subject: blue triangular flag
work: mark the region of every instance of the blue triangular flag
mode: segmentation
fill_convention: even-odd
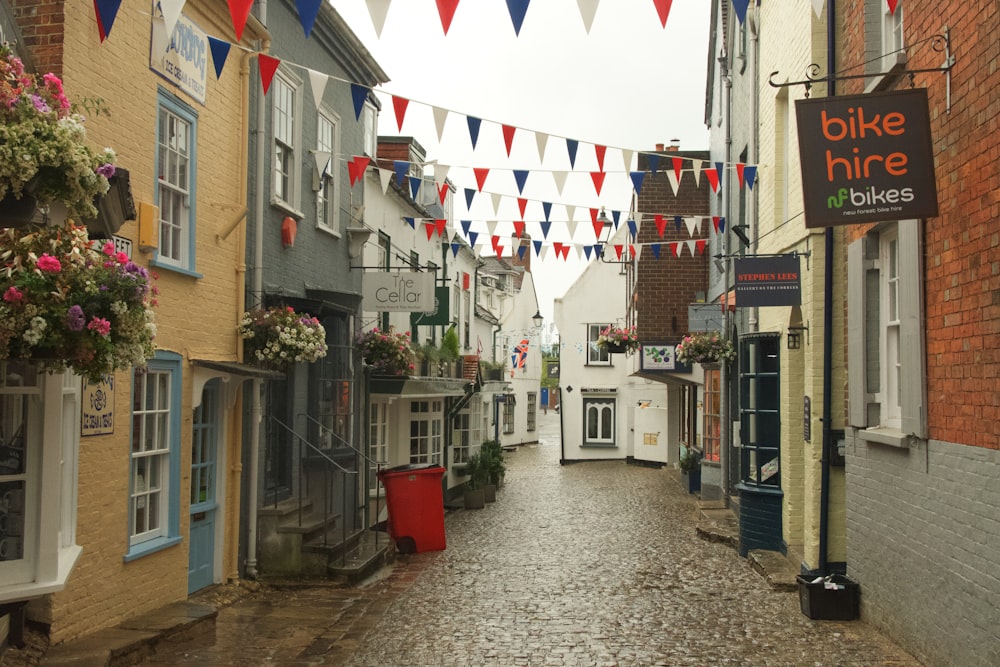
[[[678,216],[674,216],[674,221],[676,229],[678,232],[681,230],[681,226],[683,222],[683,220],[682,216],[676,215]]]
[[[409,178],[409,182],[411,193],[411,197],[413,200],[417,200],[417,194],[421,185],[422,179],[412,177]]]
[[[528,248],[527,246],[522,244],[517,248],[517,252],[519,259],[523,260],[526,252]]]
[[[654,175],[658,170],[660,160],[660,156],[656,154],[647,154],[649,169]]]
[[[629,173],[632,180],[636,194],[640,194],[646,172],[634,171]]]
[[[571,168],[575,168],[575,162],[579,141],[567,138],[566,141],[567,148],[571,165]]]
[[[724,217],[720,217],[719,222],[719,232],[721,233],[725,231],[726,223],[726,221]]]
[[[620,223],[621,212],[616,210],[612,210],[612,217],[615,229],[617,229]]]
[[[476,190],[472,188],[465,188],[464,191],[468,209],[472,209],[471,208],[476,192]]]
[[[478,237],[479,233],[471,231],[467,234],[470,246],[475,247]]]
[[[584,245],[586,246],[583,246],[584,253],[588,261],[591,259],[591,255],[593,251],[593,246],[588,245]]]
[[[540,226],[543,234],[543,238],[547,239],[547,236],[551,227],[551,222],[547,220],[540,222]]]
[[[661,243],[653,243],[649,246],[655,258],[658,259],[660,258]]]
[[[633,220],[629,220],[627,224],[628,226],[629,232],[632,237],[636,237],[638,229],[636,222]]]
[[[396,177],[397,185],[402,187],[403,183],[403,179],[406,175],[409,169],[409,162],[406,161],[394,160],[394,168]]]
[[[312,28],[323,0],[296,0],[296,5],[299,16],[306,38],[310,37]]]
[[[744,180],[748,188],[748,189],[752,190],[754,185],[757,168],[756,166],[746,166],[744,169]]]
[[[552,207],[552,202],[543,202],[542,204],[545,221],[549,221]]]
[[[595,253],[595,258],[599,258],[603,256],[603,251],[604,247],[602,243],[593,244],[593,248]]]
[[[542,246],[542,241],[538,240],[532,240],[535,249],[536,257],[540,255],[541,250]]]
[[[514,27],[516,35],[520,35],[519,34],[530,0],[506,0],[509,11]]]
[[[415,229],[415,218],[413,217],[405,217],[404,215],[404,220],[411,228]]]
[[[110,33],[122,0],[95,0],[95,6],[100,23],[101,39],[102,42],[108,37]]]
[[[231,43],[209,36],[208,37],[213,63],[218,80],[221,76],[222,72],[230,50]]]
[[[356,116],[356,120],[360,120],[360,116],[369,95],[370,89],[360,85],[352,83],[351,86],[351,92]]]
[[[513,172],[515,179],[518,188],[519,194],[523,194],[523,189],[525,185],[529,172],[528,170],[519,170],[515,169]]]
[[[478,139],[481,123],[481,119],[472,116],[468,116],[467,121],[469,129],[472,146],[475,150]]]
[[[717,175],[720,183],[722,182],[724,169],[724,162],[716,162],[715,165]]]
[[[457,257],[457,255],[461,247],[461,243],[451,243],[451,248],[453,252],[453,257]]]
[[[745,20],[748,8],[749,0],[733,0],[733,6],[737,16],[740,24],[743,24]]]
[[[461,220],[460,222],[463,233],[467,238],[470,234],[470,230],[472,222],[471,220]]]

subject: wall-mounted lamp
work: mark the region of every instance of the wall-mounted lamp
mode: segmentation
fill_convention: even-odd
[[[802,331],[808,331],[808,326],[789,326],[787,333],[787,349],[792,350],[801,348],[801,337]]]
[[[536,310],[536,314],[532,318],[535,327],[541,327],[544,321],[544,317],[540,314],[540,310]]]
[[[751,242],[747,235],[743,230],[749,228],[749,225],[744,224],[740,225],[735,225],[731,228],[734,234],[738,237],[742,244],[749,247]]]
[[[719,273],[724,273],[726,268],[725,263],[720,259],[714,259],[714,264],[716,268]]]

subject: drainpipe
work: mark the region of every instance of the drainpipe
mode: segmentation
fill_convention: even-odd
[[[728,362],[722,362],[720,366],[720,411],[722,415],[722,422],[720,430],[720,485],[724,502],[728,507],[729,503],[731,481],[729,475],[732,434],[731,426],[732,422],[729,385],[731,381]],[[722,211],[726,221],[726,229],[722,239],[722,253],[724,257],[724,278],[723,293],[725,297],[724,310],[724,327],[723,336],[728,339],[731,333],[732,325],[729,297],[731,259],[729,255],[729,240],[732,221],[729,209],[730,200],[729,193],[730,189],[728,180],[724,185]],[[728,53],[725,47],[719,61],[724,88],[723,105],[726,162],[731,163],[732,142],[730,117],[731,111],[732,82],[728,66]],[[728,178],[729,170],[725,170]]]
[[[824,575],[828,574],[828,555],[830,463],[829,453],[833,445],[832,439],[832,359],[833,347],[832,342],[833,320],[833,265],[834,259],[833,244],[834,240],[832,227],[827,227],[824,236],[825,260],[824,275],[824,312],[823,317],[824,335],[822,431],[820,508],[819,543],[819,572]],[[836,70],[835,29],[836,0],[827,0],[827,72],[831,78]],[[830,98],[836,95],[835,80],[829,80],[827,86],[827,94]]]
[[[248,479],[248,535],[246,571],[248,577],[254,580],[257,576],[257,536],[259,475],[258,470],[261,434],[263,380],[253,379],[251,406],[251,428]],[[263,256],[265,167],[268,163],[265,159],[265,135],[263,123],[265,113],[264,96],[258,93],[256,108],[256,160],[254,214],[254,257],[252,294],[259,304],[263,294]],[[267,0],[262,0],[259,4],[259,17],[261,22],[266,25]],[[270,40],[262,40],[258,53],[269,51]],[[248,60],[253,54],[248,53],[244,58]]]
[[[559,408],[560,434],[560,457],[559,461],[561,466],[565,464],[565,432],[563,418],[564,409],[563,404],[563,396],[562,387],[558,386],[559,400],[558,404]]]
[[[748,26],[750,33],[750,52],[748,56],[750,72],[749,78],[752,88],[750,133],[748,149],[747,163],[757,165],[759,114],[758,57],[759,34],[760,26],[759,5],[751,8],[753,20]],[[759,227],[757,220],[757,193],[759,189],[748,192],[746,212],[747,221],[751,226],[751,236],[750,255],[756,255],[758,251]],[[751,309],[748,325],[749,332],[759,332],[759,306]]]

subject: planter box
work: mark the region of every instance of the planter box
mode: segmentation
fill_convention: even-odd
[[[484,489],[467,489],[464,490],[463,499],[465,509],[483,509],[485,506],[485,496]]]
[[[801,612],[813,620],[856,620],[859,616],[859,584],[844,575],[832,575],[828,580],[838,588],[827,588],[825,578],[813,584],[813,578],[809,578],[799,575],[797,578]]]
[[[685,484],[689,493],[691,494],[698,493],[701,488],[701,470],[700,465],[691,471],[681,471],[682,480]]]

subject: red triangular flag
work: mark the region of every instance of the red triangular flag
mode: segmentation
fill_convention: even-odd
[[[355,156],[348,164],[352,188],[357,181],[361,180],[370,162],[370,158],[366,156]]]
[[[258,54],[258,61],[259,71],[264,93],[266,95],[277,68],[280,64],[280,60],[262,53]]]
[[[440,204],[444,205],[447,194],[450,189],[450,185],[446,182],[442,182],[438,188],[439,198]]]
[[[739,187],[742,188],[744,184],[744,169],[745,165],[742,163],[736,163],[736,169],[738,180]]]
[[[242,39],[242,34],[250,12],[254,0],[228,0],[228,4],[236,36],[238,41]]]
[[[481,193],[486,179],[489,173],[489,168],[474,168],[473,170],[475,175],[479,191]]]
[[[409,100],[408,99],[393,95],[393,105],[399,131],[401,132],[404,119]]]
[[[563,246],[563,242],[553,242],[553,249],[558,257],[559,255],[560,257],[562,250]]]
[[[714,230],[717,234],[719,231],[720,216],[713,216],[712,219]]]
[[[516,127],[504,124],[503,123],[502,128],[507,154],[509,158],[510,156],[513,138],[516,131]]]
[[[428,240],[430,240],[435,232],[436,228],[435,224],[432,222],[425,222],[425,228]]]
[[[681,180],[683,161],[680,157],[673,157],[672,160],[674,172],[678,182]]]
[[[714,192],[718,192],[719,183],[719,179],[718,172],[713,168],[709,168],[705,170],[705,174],[708,179],[713,191]]]
[[[598,216],[599,212],[597,208],[590,208],[589,210],[592,222],[596,225],[597,224]]]
[[[635,246],[633,244],[629,244],[628,247],[629,255],[631,258],[635,258],[636,254]]]
[[[494,250],[498,256],[501,254],[499,249],[499,245],[501,237],[497,235],[493,235],[491,238],[491,243]]]
[[[696,241],[696,248],[699,255],[703,255],[706,245],[706,239],[701,239]]]
[[[525,215],[526,207],[527,203],[527,199],[523,198],[517,198],[518,205],[521,217],[523,218]]]
[[[898,4],[898,0],[887,0],[888,7],[890,11],[890,13],[894,15],[895,12]]]
[[[447,223],[447,219],[436,219],[434,225],[435,223],[435,228],[439,237],[443,236],[446,228]]]
[[[666,23],[671,6],[672,0],[653,0],[655,6],[663,27],[665,28]]]
[[[357,180],[356,166],[355,162],[352,160],[347,162],[347,165],[351,187],[353,187]]]
[[[654,221],[659,237],[662,238],[665,232],[666,220],[662,214],[656,214],[654,217]]]
[[[671,253],[674,257],[679,257],[679,244],[676,242],[672,242],[668,244],[670,249]]]
[[[513,223],[515,234],[518,238],[522,237],[525,229],[526,223],[523,221],[514,221]]]
[[[622,244],[616,244],[612,247],[614,247],[617,257],[618,260],[621,260],[624,247]]]
[[[451,23],[456,9],[459,2],[459,0],[436,0],[443,29],[445,35],[447,35]]]
[[[570,247],[570,245],[569,244],[565,244],[561,249],[560,253],[562,257],[564,260],[568,259],[568,255]]]
[[[604,160],[606,152],[606,146],[600,145],[595,145],[595,152],[600,172],[604,170]]]
[[[602,171],[603,172],[591,172],[592,179],[597,195],[600,196],[602,188],[606,173]]]

